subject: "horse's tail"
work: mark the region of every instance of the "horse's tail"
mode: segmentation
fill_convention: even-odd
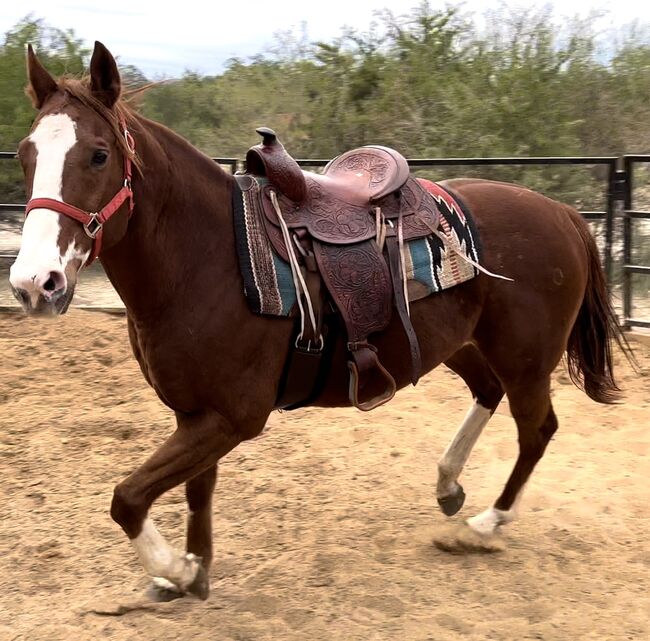
[[[571,215],[585,245],[588,257],[588,278],[583,301],[568,340],[567,351],[568,370],[571,380],[593,400],[602,403],[613,403],[620,397],[620,391],[614,379],[612,346],[615,342],[633,365],[634,359],[630,346],[622,332],[609,298],[604,272],[601,265],[597,246],[588,226],[577,213],[572,211]]]

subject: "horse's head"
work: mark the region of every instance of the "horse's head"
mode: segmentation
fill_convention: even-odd
[[[72,298],[80,269],[95,258],[100,249],[114,245],[125,233],[131,204],[130,177],[133,152],[132,141],[126,129],[127,112],[120,102],[121,82],[114,58],[101,43],[96,43],[90,66],[90,78],[84,81],[62,79],[57,82],[41,64],[30,46],[27,55],[29,90],[38,113],[30,133],[19,145],[18,156],[24,171],[28,201],[20,251],[10,271],[10,283],[17,298],[27,313],[64,313]]]

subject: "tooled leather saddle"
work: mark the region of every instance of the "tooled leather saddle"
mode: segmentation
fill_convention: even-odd
[[[271,129],[258,128],[263,141],[249,150],[246,157],[246,173],[238,179],[242,190],[250,188],[250,176],[261,182],[259,205],[267,234],[277,254],[292,266],[303,321],[295,348],[316,352],[323,347],[322,327],[325,308],[328,300],[339,313],[346,328],[350,370],[349,395],[351,403],[361,410],[370,410],[390,400],[395,394],[396,384],[392,376],[380,363],[376,349],[368,340],[371,334],[384,330],[389,324],[395,306],[409,342],[412,383],[417,383],[421,368],[419,344],[409,317],[403,250],[404,242],[429,236],[438,226],[439,213],[433,198],[410,173],[406,159],[394,149],[378,146],[367,146],[349,151],[331,161],[320,174],[302,171],[297,162],[288,154]]]

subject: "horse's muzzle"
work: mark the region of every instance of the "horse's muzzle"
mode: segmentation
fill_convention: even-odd
[[[47,297],[41,294],[34,304],[29,294],[26,290],[12,286],[11,289],[14,296],[18,301],[26,314],[32,316],[54,316],[64,314],[67,310],[73,298],[75,286],[73,285],[60,290],[52,295]]]

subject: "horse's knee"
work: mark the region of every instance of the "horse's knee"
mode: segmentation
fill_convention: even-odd
[[[125,532],[130,539],[137,537],[140,533],[148,508],[134,492],[130,491],[128,487],[124,482],[115,486],[110,512],[112,518]]]

